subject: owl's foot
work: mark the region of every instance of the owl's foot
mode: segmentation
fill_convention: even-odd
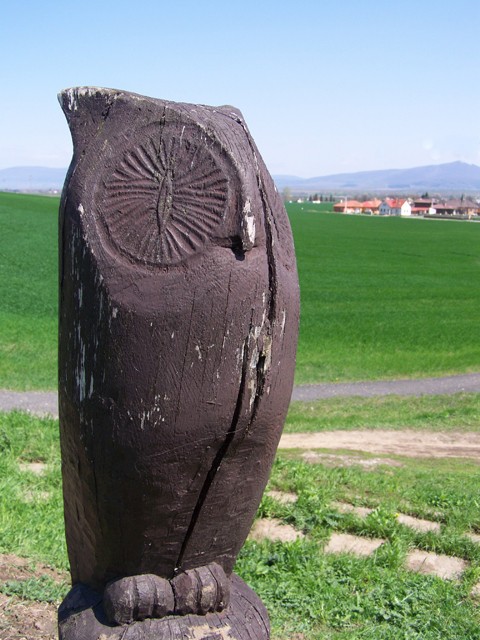
[[[258,597],[237,575],[233,574],[228,579],[228,583],[231,588],[230,604],[222,611],[209,612],[205,614],[169,615],[162,618],[148,618],[142,621],[135,621],[122,627],[108,621],[103,608],[101,595],[85,585],[77,583],[68,594],[59,609],[59,640],[90,640],[100,638],[104,640],[117,640],[127,637],[131,640],[183,640],[190,638],[217,640],[228,637],[232,640],[270,640],[268,613]],[[216,570],[209,564],[208,569]]]
[[[151,574],[132,576],[121,578],[110,583],[106,586],[103,596],[103,605],[105,613],[110,623],[119,625],[152,618],[161,618],[168,615],[206,614],[210,612],[221,611],[228,605],[230,598],[230,580],[226,575],[222,567],[215,563],[203,566],[180,573],[170,580]]]

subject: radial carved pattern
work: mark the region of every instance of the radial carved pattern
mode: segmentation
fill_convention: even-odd
[[[203,245],[214,229],[224,218],[228,197],[228,179],[209,148],[190,133],[186,127],[163,127],[161,136],[158,127],[155,131],[157,139],[152,135],[152,128],[137,141],[137,145],[121,154],[116,166],[104,180],[103,192],[100,197],[102,221],[109,239],[119,252],[138,262],[151,265],[165,265],[174,264],[197,251]]]

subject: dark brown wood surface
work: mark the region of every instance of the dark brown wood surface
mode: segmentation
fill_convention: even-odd
[[[264,489],[279,440],[292,389],[299,313],[299,294],[292,237],[285,210],[239,111],[233,108],[178,104],[113,90],[83,88],[64,91],[60,97],[74,140],[74,152],[60,206],[60,293],[59,398],[66,532],[73,584],[82,583],[101,590],[110,579],[151,573],[170,580],[179,572],[217,562],[229,575],[249,530]]]
[[[196,640],[268,640],[270,636],[270,627],[266,610],[258,596],[242,581],[234,573],[232,581],[232,601],[228,609],[219,613],[209,613],[202,615],[169,616],[162,619],[150,619],[119,627],[110,625],[105,618],[101,604],[101,597],[94,598],[82,585],[78,585],[69,595],[62,605],[59,614],[59,640],[139,640],[185,640],[189,638]]]

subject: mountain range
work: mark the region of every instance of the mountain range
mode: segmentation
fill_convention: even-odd
[[[441,191],[460,192],[480,192],[480,166],[457,161],[449,163],[402,169],[379,170],[337,174],[308,178],[287,175],[273,175],[277,188],[281,191],[287,188],[293,193],[309,193],[331,191],[340,192],[362,191],[389,192],[413,192],[418,193],[422,191],[441,192]],[[0,170],[0,190],[19,191],[44,191],[61,190],[67,169],[32,166],[28,167],[14,167]]]
[[[336,174],[311,178],[300,178],[293,176],[273,176],[279,191],[288,188],[293,192],[321,192],[326,190],[339,191],[368,191],[411,192],[430,191],[437,192],[444,191],[467,192],[480,190],[480,166],[457,161],[449,163],[417,167],[406,169],[395,169]]]

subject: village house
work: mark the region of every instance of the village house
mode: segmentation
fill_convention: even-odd
[[[381,203],[381,201],[377,199],[362,202],[354,200],[348,200],[346,199],[335,204],[333,208],[335,212],[350,213],[378,214],[378,210]]]
[[[398,199],[386,198],[381,204],[379,208],[379,215],[404,216],[412,216],[412,208],[409,200],[405,199]]]
[[[441,201],[430,198],[406,199],[386,197],[383,201],[375,199],[362,202],[345,198],[334,205],[333,210],[338,213],[357,214],[361,213],[366,214],[386,216],[397,216],[408,217],[413,215],[422,217],[435,216],[458,218],[471,218],[480,215],[479,203],[464,199]]]
[[[348,200],[346,199],[335,204],[333,208],[335,212],[352,213],[360,213],[362,204],[358,201],[354,200]]]
[[[451,199],[451,200],[440,202],[436,202],[434,206],[436,214],[440,215],[456,217],[465,216],[470,218],[474,215],[478,215],[478,204],[473,202],[462,199]]]
[[[431,198],[419,198],[414,200],[413,204],[411,209],[412,215],[422,216],[427,215],[431,215],[436,213],[434,206],[434,200]]]
[[[462,198],[458,199],[452,199],[446,200],[421,198],[414,201],[412,209],[412,214],[424,216],[435,215],[445,217],[467,218],[470,219],[474,216],[478,216],[480,211],[478,202]]]
[[[379,211],[379,208],[381,204],[381,200],[377,199],[373,199],[373,200],[366,201],[362,203],[362,212],[365,213],[374,215],[378,215]]]

